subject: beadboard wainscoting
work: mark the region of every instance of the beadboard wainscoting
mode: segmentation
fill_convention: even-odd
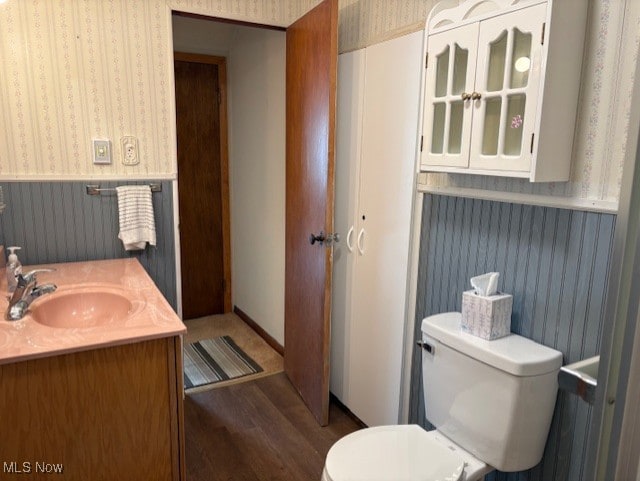
[[[135,257],[139,260],[173,308],[176,309],[176,281],[172,181],[163,181],[161,191],[152,194],[157,236],[156,248],[148,246],[144,251],[126,252],[118,238],[119,226],[116,192],[93,196],[86,193],[86,182],[16,182],[0,183],[4,193],[5,210],[0,216],[0,245],[15,245],[23,247],[18,256],[23,264],[28,265],[131,257]],[[131,185],[151,182],[150,181],[100,181],[100,187],[112,188],[118,185]]]
[[[600,335],[616,215],[425,194],[423,208],[415,326],[414,337],[419,340],[421,322],[424,317],[441,312],[460,311],[462,291],[470,289],[469,277],[489,271],[500,272],[499,290],[513,294],[512,331],[563,352],[565,364],[598,354],[600,347]],[[491,473],[485,480],[578,481],[583,479],[584,459],[591,415],[591,407],[575,396],[560,391],[543,460],[539,465],[524,473]],[[413,357],[409,421],[429,428],[424,411],[419,349],[415,349]]]

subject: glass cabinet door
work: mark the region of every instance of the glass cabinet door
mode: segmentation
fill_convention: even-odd
[[[532,157],[531,151],[539,90],[542,30],[546,15],[546,4],[540,4],[481,22],[478,40],[475,88],[480,97],[474,104],[470,163],[469,168],[517,171],[529,171]]]
[[[426,74],[423,131],[423,142],[422,163],[429,165],[464,167],[468,166],[471,125],[472,102],[471,97],[475,75],[476,51],[476,43],[479,25],[473,24],[429,36],[428,41],[428,65]]]

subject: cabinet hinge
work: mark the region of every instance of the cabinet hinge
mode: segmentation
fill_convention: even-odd
[[[544,45],[545,32],[546,28],[546,22],[544,22],[542,28],[541,41],[541,45]]]
[[[534,138],[535,134],[532,133],[531,138],[530,153],[533,153],[534,143]]]
[[[420,152],[424,151],[423,150],[423,144],[424,136],[421,136],[420,147]]]
[[[425,70],[428,66],[428,52],[425,56]]]

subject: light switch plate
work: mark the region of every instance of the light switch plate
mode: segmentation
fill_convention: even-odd
[[[111,164],[111,144],[110,140],[94,139],[93,142],[93,163],[101,165],[107,164]]]
[[[122,156],[122,163],[125,165],[131,166],[139,164],[140,160],[139,153],[139,148],[138,139],[133,136],[125,136],[121,138]]]

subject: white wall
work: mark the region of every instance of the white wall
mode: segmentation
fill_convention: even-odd
[[[251,28],[239,28],[230,49],[228,59],[229,109],[229,154],[230,162],[233,304],[246,313],[280,344],[284,346],[285,190],[285,32]]]
[[[227,56],[238,28],[243,28],[231,23],[215,22],[176,15],[172,17],[173,45],[174,51],[220,56]]]

